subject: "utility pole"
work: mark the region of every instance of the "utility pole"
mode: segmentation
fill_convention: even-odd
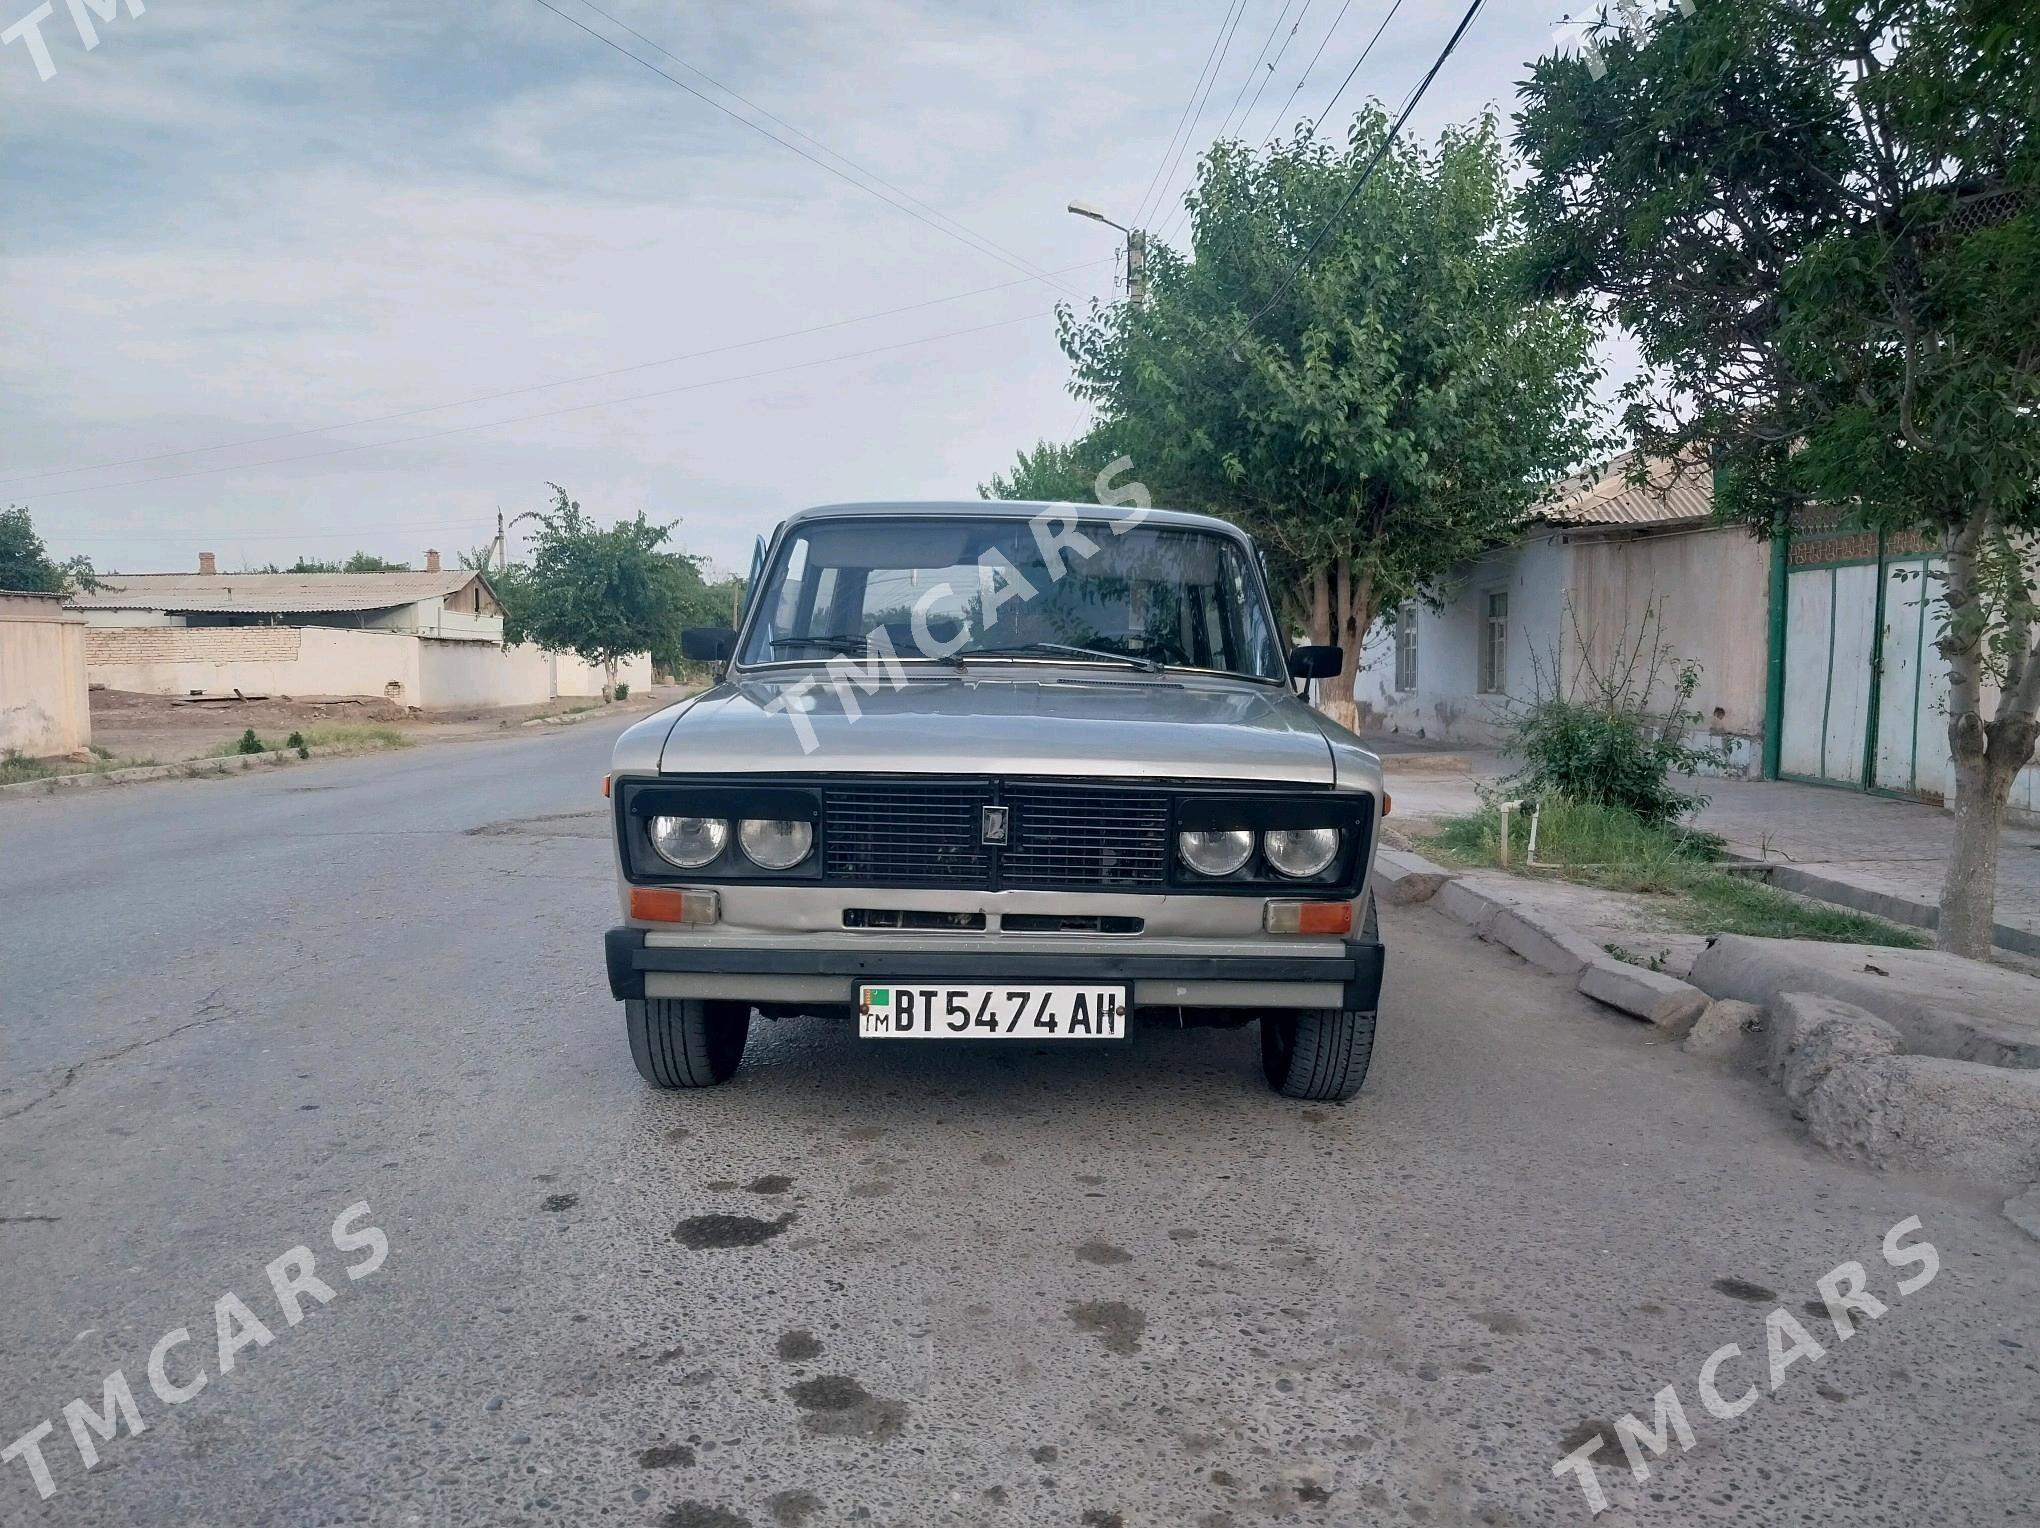
[[[1135,306],[1142,305],[1146,293],[1147,243],[1145,231],[1126,227],[1107,217],[1096,207],[1080,201],[1072,201],[1067,208],[1070,213],[1110,226],[1126,234],[1126,265],[1128,300]]]

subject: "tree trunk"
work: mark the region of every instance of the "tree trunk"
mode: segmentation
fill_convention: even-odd
[[[1998,859],[2005,810],[2015,778],[2034,755],[2040,708],[2040,649],[2033,648],[2030,621],[2016,601],[2009,616],[2009,658],[1993,718],[1986,724],[1982,714],[1984,623],[1972,612],[1985,595],[1977,561],[1984,540],[1999,533],[1986,516],[1967,523],[1949,545],[1944,597],[1949,615],[1938,645],[1949,672],[1948,727],[1954,783],[1954,835],[1945,876],[1936,931],[1939,949],[1978,959],[1989,959],[1992,953]]]
[[[604,702],[610,702],[615,700],[616,676],[618,661],[614,656],[605,661],[604,669],[605,675]]]
[[[1310,602],[1307,628],[1310,642],[1314,645],[1328,645],[1333,641],[1332,632],[1333,627],[1327,573],[1323,567],[1313,568],[1310,577]]]
[[[1319,702],[1319,709],[1335,723],[1350,730],[1357,730],[1358,720],[1354,691],[1360,644],[1365,632],[1355,632],[1356,594],[1363,605],[1371,600],[1372,579],[1371,570],[1362,573],[1357,588],[1351,558],[1342,556],[1335,563],[1332,572],[1331,602],[1335,612],[1331,640],[1343,648],[1343,660],[1339,675],[1327,683]]]
[[[1995,896],[2003,816],[2016,769],[2003,769],[1984,756],[1957,756],[1952,765],[1955,777],[1953,841],[1940,901],[1936,938],[1938,949],[1978,959],[1990,959],[1993,944]]]

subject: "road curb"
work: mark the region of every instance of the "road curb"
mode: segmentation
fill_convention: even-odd
[[[1377,851],[1374,878],[1379,899],[1391,905],[1415,904],[1430,901],[1446,883],[1456,878],[1454,873],[1411,852],[1384,847]]]
[[[1938,926],[1938,906],[1821,874],[1798,865],[1758,860],[1743,860],[1722,866],[1786,891],[1881,918],[1889,922],[1932,932]],[[2000,922],[1993,924],[1993,942],[1995,947],[2040,958],[2040,930]]]
[[[341,746],[315,750],[305,759],[298,758],[294,750],[267,750],[257,754],[238,754],[105,771],[84,771],[0,786],[0,797],[43,795],[163,779],[186,778],[223,778],[243,774],[262,766],[285,767],[321,760],[399,751],[384,745],[372,746]]]

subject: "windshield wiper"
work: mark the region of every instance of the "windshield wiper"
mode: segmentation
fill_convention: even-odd
[[[845,654],[865,654],[869,649],[868,639],[862,636],[815,635],[771,639],[770,646],[775,649],[790,646],[810,646]]]
[[[1162,665],[1152,658],[1128,653],[1047,641],[1036,641],[997,648],[972,648],[959,653],[960,658],[999,657],[1043,653],[1073,656],[1092,660],[1121,663],[1145,672],[1161,672]]]

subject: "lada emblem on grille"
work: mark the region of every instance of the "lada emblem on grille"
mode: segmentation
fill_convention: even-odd
[[[981,839],[985,844],[994,845],[1007,843],[1009,808],[1002,806],[989,806],[982,807],[981,826]]]

